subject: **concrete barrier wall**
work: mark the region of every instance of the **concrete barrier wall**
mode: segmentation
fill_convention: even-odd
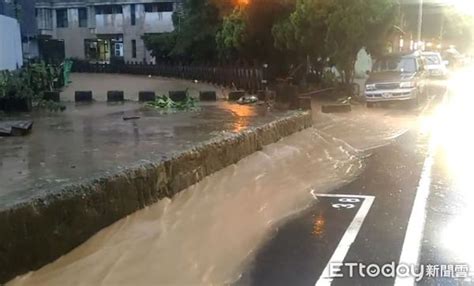
[[[203,143],[194,148],[177,154],[169,158],[164,158],[160,161],[130,167],[126,170],[110,176],[97,179],[85,184],[73,185],[33,201],[20,204],[10,209],[0,210],[0,283],[5,282],[17,275],[36,269],[58,258],[85,241],[99,230],[132,213],[165,197],[170,197],[201,180],[211,174],[237,162],[243,158],[282,138],[312,125],[311,112],[295,112],[290,115],[267,124],[235,134],[219,137]]]

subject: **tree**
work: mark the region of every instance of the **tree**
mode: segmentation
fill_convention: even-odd
[[[327,2],[310,0],[298,0],[294,12],[289,15],[286,19],[281,20],[273,26],[272,33],[275,39],[275,47],[293,57],[293,61],[300,64],[309,62],[316,71],[319,78],[321,77],[322,71],[325,66],[328,55],[325,43],[327,32],[327,27],[325,22],[327,17],[326,10],[323,6]]]
[[[165,60],[170,58],[170,55],[173,49],[176,44],[176,35],[178,34],[174,33],[163,33],[155,35],[145,36],[144,38],[147,49],[151,50],[152,56],[159,60]]]
[[[234,59],[257,63],[267,63],[272,62],[273,66],[286,57],[279,50],[275,49],[272,28],[276,23],[290,14],[294,6],[294,0],[256,0],[250,1],[240,0],[237,2],[244,2],[244,5],[238,5],[231,14],[225,17],[221,28],[218,35],[217,42],[220,54],[228,56],[232,55]]]
[[[332,59],[341,75],[342,81],[345,85],[352,83],[354,75],[354,66],[357,58],[357,54],[362,48],[366,47],[369,53],[376,53],[381,50],[386,39],[392,29],[396,19],[396,15],[397,7],[393,0],[334,0],[336,1],[325,0],[331,2],[324,6],[327,8],[327,31],[326,46]]]
[[[248,60],[253,60],[262,63],[267,63],[280,64],[286,60],[287,55],[281,51],[275,48],[274,42],[275,42],[272,30],[276,23],[280,22],[282,19],[287,18],[294,9],[295,5],[295,0],[252,0],[246,8],[246,21],[247,25],[246,34],[246,40],[242,50],[243,56]]]
[[[470,46],[472,42],[473,37],[473,33],[474,19],[473,15],[467,14],[455,7],[447,7],[442,11],[443,21],[439,34],[440,40],[450,43],[454,45],[462,50],[467,50]]]
[[[371,53],[377,53],[383,48],[383,44],[392,30],[397,14],[397,4],[392,0],[298,0],[294,12],[285,20],[276,25],[273,30],[276,40],[276,47],[293,50],[301,57],[306,55],[314,61],[329,58],[335,65],[341,75],[341,79],[344,84],[349,84],[353,81],[354,67],[358,52],[365,47]]]
[[[244,17],[244,12],[241,7],[237,7],[230,15],[224,17],[223,23],[221,28],[217,34],[216,39],[217,47],[219,54],[220,59],[229,60],[236,60],[239,56],[239,52],[242,48],[246,39],[245,33],[246,29],[246,23]]]
[[[222,16],[218,7],[214,4],[214,0],[184,0],[182,9],[174,13],[173,18],[175,28],[174,32],[155,35],[151,35],[144,37],[145,43],[148,49],[152,51],[152,54],[158,58],[165,58],[183,61],[211,61],[215,58],[217,50],[215,42],[215,38],[222,21]],[[220,8],[224,9],[226,1],[219,4]]]

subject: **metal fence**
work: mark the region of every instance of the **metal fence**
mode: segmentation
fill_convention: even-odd
[[[205,66],[165,64],[130,63],[122,64],[107,64],[83,62],[75,62],[73,66],[73,72],[103,73],[122,73],[148,75],[179,78],[184,79],[201,81],[226,87],[233,87],[252,92],[264,89],[266,84],[265,77],[265,72],[264,68],[246,67],[233,67]]]

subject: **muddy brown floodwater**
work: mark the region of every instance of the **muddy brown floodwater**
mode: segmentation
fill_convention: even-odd
[[[416,116],[412,114],[386,110],[369,111],[357,106],[352,113],[347,115],[329,115],[315,114],[315,127],[300,132],[271,145],[231,166],[220,171],[180,193],[172,199],[166,199],[133,214],[104,229],[73,251],[41,269],[10,281],[7,285],[225,285],[235,282],[256,251],[288,217],[315,203],[309,191],[313,189],[320,193],[327,192],[352,180],[363,170],[365,157],[371,148],[387,143],[416,122]]]

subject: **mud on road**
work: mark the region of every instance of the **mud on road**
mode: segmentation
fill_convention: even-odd
[[[353,113],[340,115],[314,113],[315,127],[290,136],[210,176],[179,194],[171,200],[167,199],[131,215],[102,230],[82,245],[63,257],[39,270],[14,279],[8,285],[173,285],[221,285],[245,282],[242,277],[254,260],[259,250],[289,221],[310,208],[318,207],[310,191],[324,194],[347,185],[364,172],[366,159],[375,148],[389,144],[409,129],[417,127],[420,121],[417,112],[395,109],[382,109],[368,110],[362,106],[355,106]]]

